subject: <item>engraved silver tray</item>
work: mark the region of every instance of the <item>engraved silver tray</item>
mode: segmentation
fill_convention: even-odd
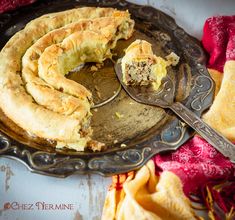
[[[106,143],[108,147],[105,151],[96,153],[92,152],[75,152],[71,150],[59,150],[54,148],[53,143],[30,137],[21,129],[8,119],[0,111],[0,156],[16,159],[25,164],[32,172],[59,177],[64,177],[76,173],[98,173],[104,175],[111,175],[125,172],[139,168],[153,156],[158,153],[176,149],[193,135],[193,131],[187,126],[170,111],[137,103],[129,98],[127,94],[121,89],[115,75],[112,62],[106,61],[104,66],[96,73],[91,73],[89,63],[78,73],[72,73],[68,77],[83,84],[92,91],[95,102],[105,104],[93,112],[92,126],[94,130],[94,138]],[[205,67],[205,55],[199,42],[178,26],[172,18],[160,11],[151,7],[137,5],[121,0],[77,0],[49,1],[43,0],[18,10],[0,15],[0,28],[1,32],[0,47],[2,48],[9,38],[15,33],[23,28],[25,24],[34,18],[47,13],[85,6],[113,7],[122,10],[128,9],[136,23],[135,27],[136,31],[131,39],[119,42],[115,51],[116,55],[113,59],[117,59],[123,55],[123,50],[133,41],[138,38],[145,39],[153,44],[154,52],[158,55],[164,56],[173,51],[180,56],[180,63],[176,67],[168,69],[169,74],[176,80],[176,93],[175,100],[181,102],[199,116],[212,104],[214,90],[214,84]],[[116,117],[118,112],[123,117]],[[96,88],[100,89],[98,94]]]

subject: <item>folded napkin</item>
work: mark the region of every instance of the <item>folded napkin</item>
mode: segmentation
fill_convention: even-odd
[[[188,214],[187,219],[204,219],[195,215],[183,196],[186,196],[193,201],[205,205],[199,208],[207,208],[209,218],[213,220],[220,220],[224,219],[229,220],[235,219],[235,166],[226,158],[203,139],[196,135],[176,151],[165,154],[156,155],[153,159],[157,175],[154,186],[151,191],[147,188],[154,178],[150,174],[149,164],[140,169],[136,174],[132,172],[131,177],[123,178],[124,174],[116,176],[113,180],[122,179],[122,181],[114,181],[112,189],[108,192],[104,206],[102,219],[120,219],[125,220],[136,219],[140,220],[145,219],[185,219],[185,213]],[[202,117],[207,123],[232,141],[235,141],[235,16],[218,16],[207,19],[205,23],[202,43],[209,55],[208,70],[216,85],[215,98],[210,110]],[[179,191],[176,193],[167,193],[173,191],[177,185]],[[159,193],[165,199],[157,200],[156,198]],[[175,201],[179,199],[177,209],[175,209]],[[166,175],[171,175],[173,178],[165,178]],[[160,181],[164,177],[164,184]]]
[[[177,151],[166,154],[156,155],[153,159],[160,173],[165,170],[174,172],[182,180],[184,193],[188,196],[193,193],[197,194],[200,187],[204,186],[209,182],[219,182],[227,180],[235,180],[234,177],[235,168],[233,164],[226,158],[203,139],[197,135],[177,150]]]
[[[235,24],[235,16],[216,16],[210,18],[206,20],[203,30],[203,35],[202,42],[205,49],[209,54],[210,57],[208,63],[208,67],[223,72],[225,62],[229,60],[235,60]]]
[[[170,171],[176,174],[181,179],[185,195],[193,201],[203,204],[206,206],[212,219],[216,219],[221,220],[227,215],[227,219],[232,219],[232,215],[234,218],[235,198],[235,191],[231,191],[235,188],[235,166],[226,158],[203,139],[198,136],[196,136],[190,140],[176,151],[168,154],[156,155],[153,159],[160,173],[166,171]],[[198,200],[194,200],[194,196],[197,196]],[[220,218],[221,214],[224,216],[223,218]],[[215,207],[218,207],[216,211]]]
[[[179,178],[172,172],[166,171],[162,172],[159,178],[155,173],[155,166],[152,160],[135,173],[133,172],[126,174],[118,175],[113,177],[113,183],[107,196],[104,206],[104,210],[102,218],[104,220],[111,220],[113,219],[122,220],[126,219],[131,220],[140,220],[144,219],[149,220],[161,219],[170,220],[190,220],[196,219],[189,201],[184,194],[182,188],[182,184]]]

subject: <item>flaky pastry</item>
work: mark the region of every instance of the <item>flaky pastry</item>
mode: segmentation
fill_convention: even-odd
[[[134,23],[128,12],[123,12],[110,8],[99,8],[85,7],[61,12],[44,15],[28,23],[25,28],[14,35],[8,42],[2,50],[0,54],[0,106],[4,113],[14,122],[19,126],[28,132],[39,137],[52,140],[57,142],[59,146],[68,147],[77,150],[83,150],[90,139],[91,131],[89,124],[90,119],[91,93],[83,86],[64,77],[67,73],[82,62],[101,62],[105,59],[112,56],[110,50],[116,45],[116,41],[121,38],[126,39],[132,35]],[[103,48],[102,52],[86,54],[86,51],[94,51],[99,43],[98,51]],[[88,45],[87,41],[91,37],[93,42]],[[52,72],[53,77],[49,76]],[[87,59],[83,59],[85,55]]]

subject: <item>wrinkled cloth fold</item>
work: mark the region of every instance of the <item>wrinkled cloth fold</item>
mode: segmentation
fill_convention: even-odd
[[[209,55],[208,67],[217,70],[221,72],[223,72],[224,65],[226,61],[233,60],[235,60],[235,16],[213,16],[215,17],[208,18],[204,24],[202,42],[203,46],[208,53]]]
[[[233,164],[226,158],[214,148],[203,139],[196,135],[196,136],[180,147],[177,151],[165,154],[157,155],[153,158],[154,161],[159,170],[166,171],[170,171],[176,174],[181,180],[183,184],[184,193],[188,196],[192,193],[197,194],[200,186],[205,186],[209,182],[215,181],[217,183],[228,180],[235,180],[234,176],[235,172],[235,168]]]
[[[202,42],[203,46],[208,53],[210,58],[208,63],[208,67],[212,68],[211,72],[214,71],[212,78],[215,80],[220,79],[221,83],[220,85],[217,81],[217,88],[216,88],[218,92],[210,109],[203,117],[206,122],[215,129],[232,141],[235,142],[235,85],[235,16],[216,16],[210,18],[206,20],[204,27],[203,32]],[[219,71],[215,75],[215,70]],[[221,72],[221,76],[219,76],[219,72]]]
[[[114,177],[114,182],[106,198],[103,211],[102,220],[126,220],[124,219],[133,220],[159,220],[163,219],[168,220],[192,220],[196,219],[194,212],[190,206],[190,202],[183,193],[182,184],[179,178],[174,173],[167,171],[162,172],[161,176],[159,178],[155,173],[155,167],[153,161],[151,160],[136,173],[132,172],[128,174],[119,175]]]

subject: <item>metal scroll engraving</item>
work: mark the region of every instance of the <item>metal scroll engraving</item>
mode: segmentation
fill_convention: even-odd
[[[62,0],[64,1],[57,0],[53,1],[41,0],[15,11],[0,15],[0,26],[1,34],[0,47],[2,48],[10,37],[32,19],[46,13],[60,11],[76,7],[86,6],[113,7],[123,10],[128,9],[136,23],[136,28],[162,45],[165,52],[175,51],[181,58],[191,68],[192,78],[191,86],[188,97],[181,102],[199,116],[210,106],[213,98],[213,83],[204,65],[205,61],[205,56],[199,42],[194,39],[175,23],[174,19],[160,11],[151,7],[133,4],[123,0]],[[21,144],[4,134],[4,129],[0,135],[0,155],[17,159],[27,165],[32,172],[60,177],[64,177],[76,173],[98,173],[104,175],[110,175],[125,172],[139,168],[148,161],[151,157],[160,152],[176,149],[189,139],[193,133],[190,129],[170,112],[167,113],[169,117],[165,119],[161,129],[154,128],[150,131],[147,131],[140,136],[125,142],[125,147],[115,147],[103,152],[96,153],[86,152],[77,155],[63,154],[63,152],[55,150],[50,151],[38,150],[25,144]],[[194,122],[194,126],[213,136],[213,132],[208,128],[200,124],[200,122]],[[227,144],[220,138],[216,139],[219,146],[223,147],[227,154],[231,153]],[[161,87],[165,90],[163,94],[170,94],[168,81]],[[140,29],[141,24],[144,28]]]
[[[140,92],[135,96],[139,97],[137,98],[144,101],[143,102],[146,100],[150,103],[157,104],[160,106],[166,106],[173,101],[174,96],[173,98],[175,88],[173,83],[171,79],[167,77],[165,78],[163,78],[161,87],[160,88],[156,93],[151,93],[151,95],[149,95],[149,93]]]
[[[178,115],[193,128],[204,138],[213,146],[225,156],[229,158],[233,162],[235,162],[235,145],[234,145],[224,137],[217,132],[212,128],[209,126],[193,113],[180,103],[178,102],[179,103],[174,103],[171,108]]]
[[[203,107],[205,100],[212,91],[213,86],[213,82],[211,78],[207,76],[202,75],[198,75],[195,80],[194,86],[191,91],[193,99],[190,104],[191,108],[194,110],[199,111],[199,112],[203,110]]]
[[[122,167],[124,164],[124,169],[128,167],[128,169],[130,168],[135,169],[135,166],[140,166],[145,163],[144,162],[144,158],[145,158],[151,155],[152,151],[153,150],[149,147],[145,147],[141,149],[129,149],[125,151],[121,151],[119,152],[115,155],[111,157],[103,156],[105,157],[99,158],[94,158],[89,161],[88,166],[90,169],[95,170],[100,170],[108,172],[118,172]]]

